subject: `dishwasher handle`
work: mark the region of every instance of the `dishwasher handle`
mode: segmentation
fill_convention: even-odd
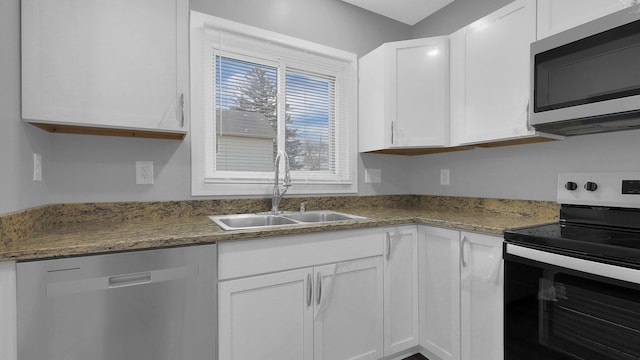
[[[143,284],[151,282],[151,272],[144,272],[140,273],[128,274],[122,275],[109,277],[108,284],[109,288],[114,288],[118,287],[131,286]]]
[[[46,292],[47,296],[57,296],[101,290],[114,289],[129,286],[144,285],[187,278],[198,275],[197,266],[183,266],[149,271],[100,277],[101,276],[81,279],[59,281],[46,284]]]

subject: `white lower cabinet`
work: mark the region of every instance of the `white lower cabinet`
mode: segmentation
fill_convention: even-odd
[[[409,225],[385,228],[330,232],[219,244],[219,360],[265,359],[269,360],[359,360],[395,359],[419,351],[432,360],[501,360],[503,356],[503,287],[502,238],[493,236],[427,226]]]
[[[314,309],[309,288],[311,287],[312,269],[308,268],[223,282],[219,283],[219,359],[252,359],[275,360],[287,359],[296,360],[313,360],[313,317]]]
[[[420,318],[421,324],[420,345],[425,349],[430,360],[503,360],[503,284],[502,237],[430,227],[419,226],[420,294]]]
[[[374,257],[334,264],[220,282],[219,287],[219,343],[220,359],[304,360],[308,359],[323,360],[374,360],[382,357],[382,257]]]
[[[383,286],[384,270],[382,229],[368,229],[282,237],[252,241],[221,243],[219,249],[220,280],[219,285],[219,360],[263,359],[268,360],[374,360],[383,358]]]
[[[384,229],[385,243],[384,288],[384,355],[387,356],[405,351],[419,344],[419,318],[418,307],[419,303],[418,288],[418,239],[416,226],[404,226]]]
[[[499,237],[473,233],[461,232],[462,257],[461,286],[461,360],[496,360],[503,359],[503,289],[504,281],[502,253],[503,238]]]
[[[383,271],[382,257],[374,257],[318,267],[314,269],[316,282],[316,302],[314,328],[314,360],[373,360],[382,358],[383,354],[382,344],[383,340],[382,325]]]
[[[434,355],[441,360],[460,360],[460,235],[459,231],[431,227],[419,226],[419,254],[420,270],[419,274],[420,284],[420,345],[429,352],[429,359],[436,360],[430,355]]]

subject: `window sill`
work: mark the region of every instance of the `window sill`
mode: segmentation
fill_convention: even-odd
[[[205,183],[195,184],[192,184],[192,196],[261,196],[271,196],[273,191],[273,184],[240,184],[218,183]],[[294,183],[287,192],[288,195],[309,195],[332,194],[357,194],[357,184],[298,184]]]

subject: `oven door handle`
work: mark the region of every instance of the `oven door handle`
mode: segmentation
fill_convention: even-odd
[[[599,276],[620,280],[636,284],[640,284],[640,270],[619,266],[592,261],[543,251],[511,244],[507,244],[506,249],[506,253],[512,255],[568,269]]]

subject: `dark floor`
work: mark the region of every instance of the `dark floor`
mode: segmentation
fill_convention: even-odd
[[[429,360],[420,354],[416,354],[402,360]]]

